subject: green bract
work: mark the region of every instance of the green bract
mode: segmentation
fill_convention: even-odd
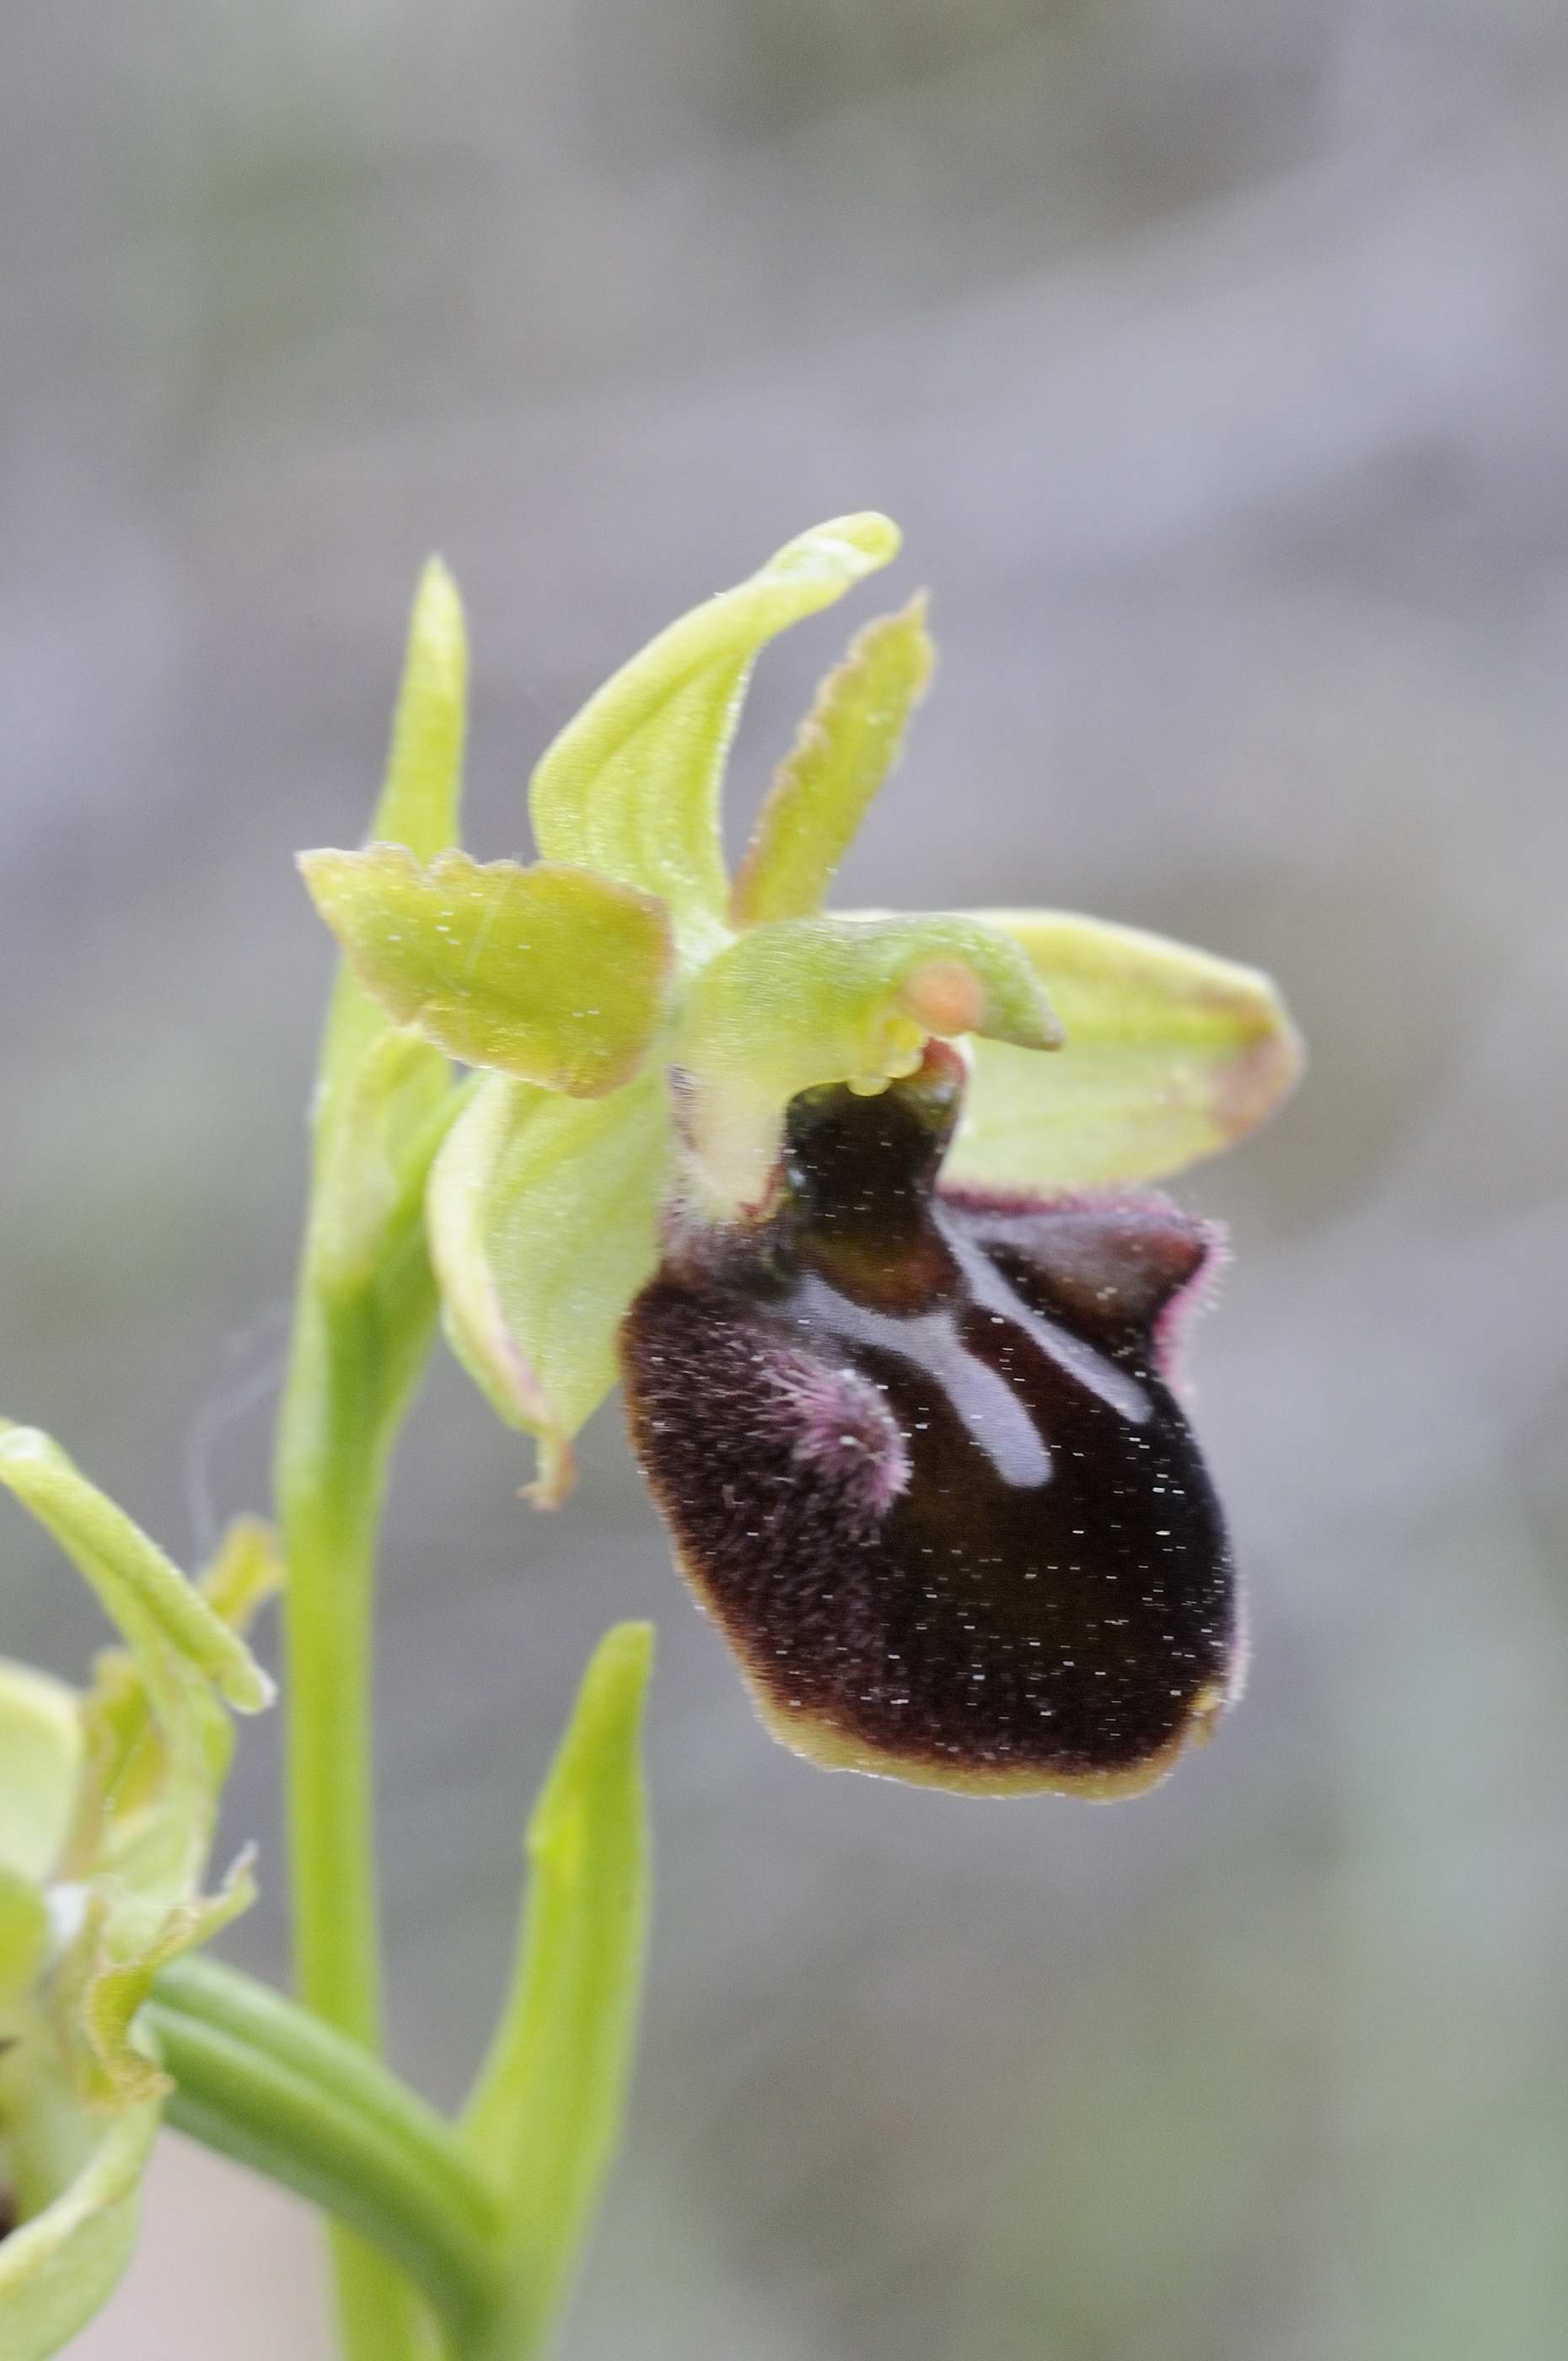
[[[389,796],[367,851],[307,855],[305,875],[362,988],[392,1021],[485,1072],[435,1156],[428,1200],[429,1234],[448,1333],[458,1354],[502,1415],[540,1440],[539,1500],[558,1501],[571,1480],[570,1440],[613,1385],[619,1321],[655,1264],[661,1210],[675,1203],[718,1222],[763,1214],[778,1181],[782,1111],[794,1093],[833,1082],[872,1093],[914,1070],[932,1035],[961,1039],[971,1067],[966,1114],[948,1169],[961,1181],[1036,1191],[1146,1180],[1223,1148],[1272,1112],[1296,1078],[1300,1049],[1277,994],[1264,976],[1183,946],[1084,917],[1017,911],[823,917],[820,906],[837,865],[894,760],[932,665],[922,601],[865,627],[826,682],[775,781],[732,885],[726,873],[718,820],[724,764],[752,662],[768,638],[836,598],[897,553],[897,530],[881,516],[833,520],[789,544],[754,577],[670,626],[597,694],[541,759],[530,792],[540,864],[477,866],[403,824]]]
[[[268,1703],[271,1690],[239,1631],[280,1577],[269,1530],[248,1521],[235,1525],[199,1589],[39,1432],[0,1422],[0,1481],[49,1530],[92,1586],[127,1645],[102,1655],[86,1695],[24,1667],[0,1664],[0,2158],[16,2226],[0,2246],[0,2361],[36,2361],[60,2349],[107,2300],[134,2241],[140,2178],[169,2082],[136,2021],[158,1970],[207,1938],[252,1898],[248,1862],[243,1855],[215,1894],[202,1892],[233,1737],[227,1705],[249,1711]]]

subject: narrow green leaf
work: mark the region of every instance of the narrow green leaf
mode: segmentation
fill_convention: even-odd
[[[549,747],[532,776],[531,809],[538,848],[546,861],[575,863],[659,895],[668,903],[677,927],[710,948],[727,918],[728,891],[718,821],[723,769],[751,664],[762,646],[786,627],[830,603],[897,553],[898,531],[885,517],[864,513],[831,521],[791,542],[749,581],[707,601],[665,630],[598,692]]]
[[[731,916],[738,928],[814,914],[877,792],[898,758],[909,715],[926,690],[936,657],[926,624],[927,599],[922,593],[902,612],[875,619],[853,639],[844,662],[826,677],[763,805],[733,888]]]
[[[423,1181],[435,1148],[457,1109],[452,1070],[444,1055],[416,1035],[385,1024],[378,1017],[355,1064],[342,1074],[334,1098],[332,1121],[321,1127],[311,1203],[310,1252],[313,1282],[328,1300],[364,1295],[383,1275],[411,1220],[417,1225]]]
[[[441,560],[428,561],[416,591],[383,785],[375,810],[368,838],[404,845],[425,862],[459,841],[468,666],[466,630],[457,587]],[[386,1020],[352,976],[341,972],[334,991],[323,1047],[317,1120],[328,1118],[336,1086],[356,1066],[368,1039],[383,1028]]]
[[[669,1119],[662,1076],[649,1072],[620,1092],[596,1101],[571,1100],[499,1078],[486,1081],[453,1128],[433,1169],[427,1219],[447,1334],[455,1353],[503,1419],[540,1439],[540,1476],[532,1495],[542,1506],[558,1503],[573,1480],[569,1442],[617,1381],[616,1333],[630,1300],[655,1267],[657,1213],[669,1163]]]
[[[373,837],[406,845],[420,860],[428,861],[456,841],[466,725],[468,659],[465,622],[457,586],[442,560],[428,560],[416,591],[385,780],[372,830]]]
[[[1003,1043],[976,1041],[965,1113],[945,1168],[948,1179],[997,1187],[1082,1187],[1130,1183],[1164,1176],[1232,1144],[1269,1116],[1288,1094],[1302,1070],[1301,1042],[1273,983],[1260,972],[1157,936],[1071,913],[991,911],[974,914],[1015,939],[1050,994],[1066,1032],[1065,1048],[1047,1066]]]
[[[654,1639],[650,1624],[624,1623],[609,1631],[589,1663],[572,1719],[529,1825],[526,1922],[511,1988],[464,2122],[465,2138],[503,2194],[510,2298],[482,2361],[522,2361],[537,2352],[568,2292],[601,2186],[618,2144],[637,2027],[649,1909],[649,1846],[640,1731]]]
[[[136,1647],[148,1623],[177,1655],[215,1686],[236,1709],[251,1713],[271,1701],[273,1686],[243,1642],[134,1521],[86,1479],[56,1444],[39,1431],[0,1421],[0,1479],[51,1533],[94,1590],[110,1617]]]
[[[412,1027],[449,1056],[576,1096],[598,1096],[630,1080],[657,1030],[672,962],[668,928],[662,906],[647,896],[576,869],[540,864],[529,870],[506,861],[481,865],[451,850],[426,870],[400,845],[378,844],[359,852],[320,851],[299,857],[317,907],[339,940],[361,983],[395,1023]]]
[[[744,934],[704,967],[692,987],[670,1054],[683,1079],[683,1126],[699,1180],[718,1213],[755,1207],[765,1196],[777,1162],[784,1106],[795,1093],[815,1085],[846,1081],[872,1092],[916,1068],[927,1038],[977,1032],[1035,1051],[1054,1047],[1060,1032],[1031,961],[1009,937],[967,917],[930,916],[881,918],[825,917],[774,922]]]

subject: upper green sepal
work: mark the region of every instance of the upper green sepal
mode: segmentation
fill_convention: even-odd
[[[979,1033],[1031,1051],[1053,1049],[1061,1031],[1033,963],[1009,936],[965,916],[926,917],[784,920],[753,928],[709,961],[696,979],[671,1043],[684,1133],[698,1195],[713,1212],[728,1216],[757,1208],[765,1198],[778,1162],[784,1105],[797,1092],[840,1081],[872,1092],[916,1069],[928,1037]]]
[[[577,868],[542,863],[527,869],[507,860],[480,865],[457,850],[445,851],[425,868],[401,845],[379,842],[360,851],[319,851],[301,855],[299,862],[318,908],[340,941],[356,976],[396,1024],[409,1026],[450,1056],[574,1096],[598,1096],[629,1080],[645,1055],[661,1019],[673,961],[669,928],[662,905],[645,894]]]
[[[728,918],[729,892],[719,833],[718,804],[724,764],[751,662],[764,643],[786,627],[828,605],[896,554],[900,535],[887,518],[869,512],[833,520],[791,541],[751,578],[709,600],[669,627],[610,679],[554,740],[534,771],[529,798],[536,841],[545,860],[577,864],[663,898],[684,939],[710,946]]]
[[[975,1041],[964,1112],[945,1167],[949,1179],[984,1185],[1041,1189],[1124,1185],[1167,1176],[1235,1142],[1274,1113],[1295,1085],[1304,1062],[1300,1038],[1272,981],[1258,971],[1151,933],[1071,913],[993,910],[974,915],[1014,939],[1045,985],[1063,1022],[1065,1047],[1048,1065],[995,1039]]]
[[[897,758],[909,717],[927,685],[935,660],[923,593],[901,612],[872,620],[853,640],[843,662],[826,676],[765,800],[732,890],[731,915],[737,927],[811,915],[820,907],[829,883],[872,800]]]

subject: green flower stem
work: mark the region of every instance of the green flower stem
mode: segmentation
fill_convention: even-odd
[[[500,2300],[499,2220],[497,2203],[447,2123],[364,2051],[267,1987],[210,1960],[191,1959],[163,1971],[144,2014],[176,2087],[166,2112],[174,2126],[291,2189],[374,2244],[427,2298],[458,2356],[478,2350]]]
[[[279,1431],[278,1507],[287,1562],[287,1779],[298,1986],[301,1998],[327,2023],[372,2051],[379,2048],[381,2008],[373,1825],[371,1716],[375,1552],[391,1444],[407,1389],[389,1386],[389,1348],[376,1291],[367,1287],[329,1301],[319,1285],[307,1252],[292,1363]],[[340,2233],[334,2237],[341,2327],[349,2361],[406,2361],[419,2351],[418,2328],[405,2290],[378,2257]]]

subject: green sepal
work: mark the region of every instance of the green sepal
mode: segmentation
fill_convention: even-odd
[[[574,868],[502,861],[480,865],[457,850],[444,852],[427,870],[400,845],[382,843],[356,851],[317,851],[298,860],[319,911],[337,938],[358,980],[396,1025],[410,1026],[450,1057],[576,1096],[598,1096],[631,1079],[661,1020],[672,961],[669,928],[662,905],[645,895]]]
[[[252,1899],[247,1857],[214,1897],[199,1893],[233,1740],[219,1691],[242,1707],[264,1702],[266,1685],[236,1632],[280,1576],[269,1531],[249,1519],[232,1527],[200,1594],[44,1435],[0,1426],[0,1475],[78,1564],[129,1645],[101,1656],[95,1687],[84,1699],[23,1668],[0,1666],[0,1763],[5,1787],[0,1830],[0,2136],[19,2225],[0,2243],[0,2361],[40,2361],[67,2344],[110,2296],[134,2243],[139,2182],[167,2081],[136,2026],[159,1967],[207,1938]]]
[[[433,1169],[426,1216],[446,1332],[454,1350],[504,1421],[539,1438],[541,1468],[531,1496],[542,1506],[556,1506],[573,1481],[570,1440],[610,1390],[618,1375],[615,1343],[619,1322],[656,1261],[656,1222],[669,1161],[669,1115],[662,1078],[651,1071],[607,1099],[575,1101],[499,1078],[485,1081],[450,1133]]]
[[[637,2030],[649,1916],[650,1860],[641,1728],[653,1652],[652,1626],[630,1621],[613,1628],[600,1642],[587,1669],[572,1719],[529,1824],[524,1923],[512,1982],[463,2123],[464,2139],[500,2195],[509,2291],[499,2317],[475,2361],[505,2361],[537,2351],[568,2292],[603,2180],[619,2141]]]
[[[1032,1051],[1053,1048],[1060,1030],[1031,961],[1010,938],[968,917],[938,916],[875,918],[826,917],[782,921],[751,929],[707,964],[695,982],[669,1053],[680,1078],[684,1133],[698,1190],[717,1215],[754,1208],[764,1200],[778,1160],[784,1106],[794,1094],[818,1084],[845,1082],[872,1093],[916,1068],[927,1038],[978,1032]]]
[[[731,894],[731,918],[738,928],[814,914],[875,796],[896,761],[909,717],[928,684],[936,655],[926,624],[927,601],[923,593],[901,612],[874,619],[853,639],[844,661],[825,678],[763,804]]]
[[[721,938],[729,898],[718,821],[724,763],[751,664],[761,647],[787,626],[828,605],[896,554],[900,535],[887,518],[869,513],[835,519],[792,541],[750,580],[709,600],[669,627],[610,679],[556,738],[535,769],[529,796],[536,842],[544,860],[579,865],[662,897],[669,906],[678,931],[707,948]]]
[[[0,1868],[27,1882],[41,1881],[53,1870],[67,1841],[83,1751],[82,1730],[75,1692],[49,1675],[21,1664],[0,1661]]]
[[[94,1590],[106,1611],[137,1648],[148,1632],[166,1643],[173,1657],[214,1684],[235,1709],[249,1713],[264,1708],[272,1699],[273,1686],[242,1641],[133,1521],[85,1478],[56,1444],[39,1431],[0,1421],[0,1478],[52,1535]]]
[[[37,2168],[27,2151],[47,2116],[54,2116],[46,2170],[59,2191],[0,2243],[0,2361],[42,2361],[63,2349],[108,2301],[130,2257],[138,2223],[140,2185],[159,2114],[156,2103],[144,2103],[107,2119],[83,2115],[60,2095],[21,2087],[28,2064],[19,2057],[12,2074],[0,2073],[0,2114],[11,2133],[13,2160],[26,2180]]]
[[[1048,1065],[1003,1043],[976,1040],[964,1113],[944,1170],[949,1180],[995,1187],[1069,1188],[1128,1184],[1163,1177],[1234,1143],[1271,1115],[1293,1088],[1303,1064],[1300,1039],[1272,981],[1259,972],[1153,934],[1069,913],[988,911],[974,915],[1011,936],[1028,957],[1063,1021],[1066,1046]]]

